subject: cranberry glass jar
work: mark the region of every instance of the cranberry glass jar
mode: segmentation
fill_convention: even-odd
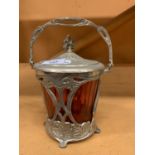
[[[99,94],[100,76],[105,72],[109,71],[113,64],[112,59],[112,47],[110,38],[105,28],[101,26],[99,26],[88,20],[79,18],[72,18],[66,17],[64,18],[54,19],[37,28],[32,35],[32,39],[30,43],[30,63],[36,71],[37,78],[38,78],[42,86],[48,117],[45,124],[46,129],[49,135],[55,139],[60,143],[60,147],[65,147],[69,141],[70,142],[82,140],[90,136],[95,133],[99,132],[95,122],[94,116],[96,109]],[[52,59],[34,63],[33,58],[33,52],[32,48],[34,43],[41,32],[46,28],[50,26],[58,26],[56,25],[65,26],[79,26],[91,26],[97,29],[97,30],[108,46],[109,52],[109,62],[107,66],[105,66],[101,63],[94,60],[85,59],[79,56],[73,52],[73,42],[70,36],[68,34],[64,41],[64,53]],[[77,23],[67,23],[70,21],[74,21]]]

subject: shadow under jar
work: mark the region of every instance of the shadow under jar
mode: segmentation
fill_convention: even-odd
[[[54,19],[37,28],[32,35],[32,39],[30,43],[30,63],[36,71],[37,78],[40,82],[42,87],[45,100],[45,104],[47,109],[48,117],[45,124],[46,129],[49,135],[60,143],[60,147],[66,147],[68,142],[72,142],[81,140],[85,139],[95,133],[98,133],[99,131],[95,122],[94,116],[96,109],[99,93],[100,78],[102,74],[110,70],[113,64],[112,57],[112,47],[110,38],[108,33],[104,27],[97,25],[90,21],[86,19],[65,17],[65,18]],[[93,26],[105,41],[108,46],[109,50],[109,62],[107,66],[105,66],[101,63],[97,61],[85,59],[79,56],[73,52],[73,41],[68,34],[64,40],[64,53],[59,55],[55,58],[34,63],[33,58],[33,45],[40,33],[44,31],[44,29],[50,26],[79,26]],[[73,21],[77,22],[74,25]],[[73,23],[69,23],[70,20]]]

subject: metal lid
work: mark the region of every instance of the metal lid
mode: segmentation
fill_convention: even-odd
[[[73,42],[70,36],[69,35],[65,38],[64,43],[64,49],[65,53],[60,55],[55,58],[48,60],[41,61],[37,63],[34,64],[34,69],[39,70],[44,72],[67,73],[83,73],[87,72],[100,71],[102,72],[104,69],[105,68],[103,64],[97,61],[85,59],[79,56],[73,52]]]
[[[61,17],[63,18],[59,18],[50,20],[46,23],[38,27],[33,31],[30,43],[30,56],[29,61],[31,65],[34,69],[39,70],[46,72],[65,73],[73,73],[88,72],[99,71],[104,72],[104,73],[109,71],[113,65],[113,64],[112,43],[109,35],[107,31],[103,26],[97,25],[91,21],[89,20],[76,17]],[[38,37],[45,29],[49,27],[50,26],[66,26],[73,27],[90,26],[96,29],[96,30],[100,35],[103,40],[104,40],[108,47],[109,57],[109,61],[105,68],[103,64],[96,61],[90,60],[85,59],[81,57],[74,53],[73,52],[73,43],[70,37],[69,36],[65,39],[64,44],[64,49],[66,53],[59,56],[55,58],[37,63],[34,62],[33,57],[33,46],[36,41]]]

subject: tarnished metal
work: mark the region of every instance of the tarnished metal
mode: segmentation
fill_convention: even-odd
[[[64,43],[63,47],[65,52],[72,52],[74,48],[73,40],[72,39],[70,35],[67,35],[65,39],[64,38]]]
[[[54,116],[50,119],[48,118],[45,124],[46,129],[49,135],[58,141],[59,141],[61,147],[66,147],[67,143],[84,139],[90,136],[94,133],[98,133],[99,131],[95,123],[94,116],[96,109],[98,98],[98,94],[94,105],[93,112],[93,116],[92,121],[84,122],[80,124],[74,118],[71,111],[72,101],[73,98],[76,92],[80,86],[90,81],[96,80],[99,79],[100,75],[98,72],[94,73],[76,74],[70,74],[50,73],[50,74],[38,71],[37,76],[43,86],[47,91],[50,97],[53,102],[55,107],[55,111]],[[62,90],[66,88],[70,90],[69,96],[68,94],[67,104],[65,105],[63,98],[63,92]],[[59,95],[60,99],[58,101],[56,98],[54,94],[50,89],[53,85],[56,89]],[[72,122],[73,123],[67,122],[65,121],[67,116]],[[60,109],[63,109],[65,113],[64,115],[61,114]],[[60,120],[60,121],[55,120],[58,116]],[[75,78],[80,78],[80,82],[79,80],[75,80]],[[74,134],[78,131],[78,135]],[[99,94],[99,91],[96,93]],[[85,129],[85,131],[82,130]]]
[[[89,137],[93,134],[96,133],[98,133],[98,129],[96,125],[94,120],[86,122],[84,122],[80,124],[76,124],[68,122],[54,121],[49,120],[51,119],[47,119],[45,125],[47,131],[50,136],[55,139],[59,142],[59,146],[62,147],[62,148],[67,146],[67,143],[77,141],[79,141]]]
[[[72,52],[70,48],[68,51],[69,52],[66,52],[57,57],[53,59],[42,61],[38,63],[34,64],[33,68],[37,70],[44,71],[44,72],[61,73],[84,73],[88,72],[99,71],[103,73],[104,69],[104,65],[103,64],[96,61],[92,60],[85,59],[79,56],[75,53]]]
[[[102,38],[106,43],[108,47],[109,51],[109,62],[104,69],[103,73],[104,72],[105,72],[109,71],[113,64],[112,46],[111,40],[109,35],[107,31],[103,26],[99,26],[94,23],[93,22],[86,19],[79,18],[67,17],[63,17],[65,18],[60,18],[51,20],[44,24],[45,25],[40,26],[36,29],[34,31],[32,34],[32,36],[30,44],[30,57],[29,61],[32,66],[33,67],[35,63],[34,64],[33,55],[33,45],[41,32],[43,32],[47,27],[52,26],[67,26],[74,27],[89,26],[94,27],[101,36]],[[65,23],[65,21],[73,21],[78,22],[73,24],[71,23]]]
[[[68,75],[62,74],[53,74],[55,73],[48,75],[50,74],[43,74],[45,73],[40,74],[38,73],[37,75],[40,80],[42,85],[44,86],[47,91],[53,102],[56,110],[52,119],[53,122],[56,118],[58,115],[62,122],[65,122],[66,117],[69,117],[72,122],[76,124],[78,124],[74,118],[71,112],[71,108],[72,100],[78,88],[89,81],[91,81],[99,79],[100,74],[86,74],[82,76],[79,74],[72,74]],[[70,90],[70,92],[68,96],[67,105],[65,105],[63,98],[63,92],[62,91],[66,88]],[[60,100],[58,101],[53,93],[50,88],[52,87],[53,85],[56,89],[60,97]],[[60,112],[61,107],[65,111],[65,115],[62,116],[62,114]],[[75,80],[75,78],[80,78],[80,82],[79,80]],[[95,106],[96,108],[96,103]]]
[[[66,17],[64,18],[54,19],[37,28],[32,35],[32,39],[30,43],[30,63],[36,71],[37,77],[40,81],[42,85],[45,89],[53,103],[55,108],[55,111],[52,118],[47,118],[45,125],[47,131],[49,135],[55,139],[60,143],[60,147],[66,147],[67,143],[70,142],[82,140],[90,136],[95,133],[99,133],[100,131],[95,122],[95,114],[99,96],[99,85],[98,83],[96,97],[93,105],[92,118],[91,120],[86,122],[78,123],[73,116],[71,108],[73,99],[78,89],[83,85],[90,81],[98,80],[100,84],[100,76],[105,72],[109,71],[113,64],[112,55],[112,47],[110,37],[107,31],[103,26],[99,26],[88,20],[79,18],[72,18]],[[105,67],[102,63],[92,60],[85,59],[79,56],[73,52],[74,47],[73,42],[70,36],[65,37],[63,48],[65,53],[60,55],[53,59],[37,62],[39,63],[34,63],[33,58],[33,45],[40,33],[44,31],[44,29],[50,26],[58,26],[56,25],[65,26],[77,27],[84,26],[91,26],[97,29],[97,30],[108,46],[109,50],[109,63]],[[64,101],[63,90],[65,89],[69,89],[69,93],[67,98],[67,102],[65,105]],[[59,100],[52,91],[50,87],[54,87],[59,95]],[[71,23],[65,23],[65,21],[75,21],[78,22],[73,24]],[[70,118],[70,122],[66,122],[66,118]],[[64,112],[64,114],[61,113],[61,108]]]

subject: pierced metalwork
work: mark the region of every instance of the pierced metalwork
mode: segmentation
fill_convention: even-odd
[[[60,147],[66,147],[67,143],[69,142],[81,140],[86,138],[90,136],[95,133],[99,133],[99,129],[97,127],[95,123],[94,117],[96,109],[99,91],[97,91],[97,93],[93,110],[93,116],[92,121],[82,122],[84,123],[78,123],[73,117],[71,109],[73,97],[80,86],[90,81],[99,79],[99,74],[84,74],[79,76],[76,74],[71,74],[67,76],[65,75],[67,74],[52,74],[54,73],[48,74],[40,72],[42,73],[38,74],[37,73],[38,79],[40,79],[42,84],[46,89],[55,107],[55,111],[54,116],[50,119],[48,118],[45,124],[46,129],[49,135],[55,139],[60,142]],[[66,88],[70,90],[67,101],[67,102],[66,106],[63,99],[63,89],[65,89]],[[53,85],[56,89],[59,95],[59,99],[58,101],[54,93],[50,89]],[[63,116],[59,110],[63,109],[65,113]],[[71,121],[71,123],[66,121],[67,116]],[[58,116],[60,120],[60,121],[55,120]]]
[[[68,142],[78,141],[82,140],[91,136],[92,134],[100,132],[96,125],[94,120],[86,122],[84,122],[80,124],[76,124],[68,122],[54,121],[49,120],[51,119],[47,119],[45,126],[47,131],[50,136],[58,141],[59,141],[60,145],[58,146],[62,147],[66,147]]]
[[[86,19],[65,17],[61,18],[51,20],[43,25],[34,30],[30,43],[30,56],[29,61],[31,65],[36,71],[37,77],[48,94],[48,100],[49,96],[53,104],[52,107],[54,106],[54,113],[51,118],[47,118],[45,125],[47,131],[49,135],[55,139],[60,143],[60,147],[66,147],[67,143],[70,142],[82,140],[90,136],[95,133],[99,133],[100,129],[96,126],[95,121],[95,114],[98,100],[99,96],[99,90],[98,86],[100,85],[98,82],[97,91],[95,95],[94,93],[95,99],[94,103],[92,100],[93,106],[93,112],[91,104],[91,114],[89,118],[80,124],[74,117],[76,116],[72,114],[72,105],[74,98],[75,94],[80,87],[90,81],[96,80],[99,81],[100,76],[105,72],[109,71],[113,65],[112,46],[111,40],[109,35],[107,31],[103,26],[99,26]],[[70,36],[67,36],[64,41],[64,49],[65,53],[60,55],[53,59],[41,61],[37,63],[34,63],[33,58],[33,45],[39,36],[39,34],[43,32],[48,26],[68,26],[73,27],[90,26],[95,28],[102,38],[106,43],[108,47],[109,53],[109,62],[105,67],[102,63],[92,60],[84,59],[73,52],[73,42]],[[70,90],[67,92],[67,97],[64,102],[64,90]],[[53,86],[59,96],[58,98],[51,89]],[[73,23],[67,23],[71,21]],[[67,122],[68,118],[70,120]]]
[[[74,75],[73,77],[72,75],[65,77],[62,75],[55,75],[43,79],[42,82],[43,85],[47,91],[53,102],[56,109],[56,110],[52,119],[53,122],[55,120],[58,115],[60,119],[63,123],[64,121],[65,123],[66,117],[69,117],[72,122],[76,124],[78,124],[76,120],[74,118],[71,112],[71,106],[73,98],[78,88],[83,84],[89,81],[90,81],[90,79],[86,78],[87,79],[77,80],[73,79],[78,77]],[[63,98],[63,89],[66,88],[70,90],[67,101],[67,105],[65,105]],[[53,85],[56,89],[61,99],[57,100],[54,94],[50,89]],[[60,109],[63,109],[65,111],[65,115],[62,116],[61,112],[60,114]],[[93,77],[93,79],[91,77],[91,80],[96,79],[99,77]]]

